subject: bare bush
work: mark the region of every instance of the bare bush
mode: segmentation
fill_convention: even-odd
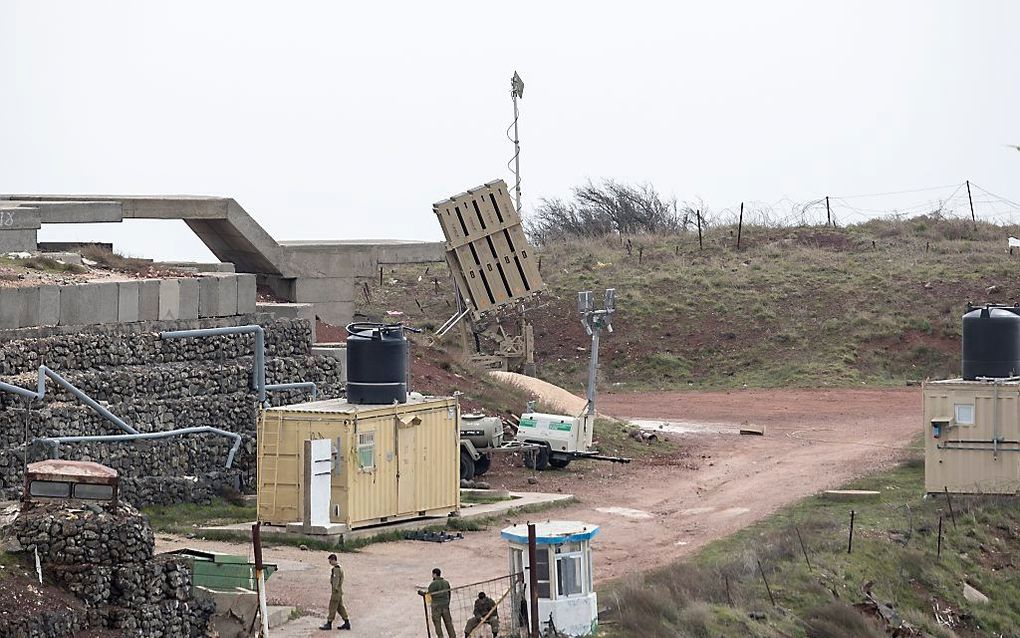
[[[537,243],[546,243],[560,239],[582,237],[601,237],[612,233],[627,234],[670,234],[679,232],[692,221],[692,211],[687,207],[678,211],[676,199],[663,197],[650,185],[625,185],[610,179],[597,184],[589,183],[573,190],[572,198],[568,201],[560,199],[543,199],[527,221],[527,231]]]

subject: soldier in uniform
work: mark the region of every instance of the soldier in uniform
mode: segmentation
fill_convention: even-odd
[[[443,638],[444,635],[442,629],[445,623],[448,638],[456,638],[450,608],[450,584],[442,577],[440,568],[436,568],[432,570],[433,579],[426,590],[431,599],[431,606],[432,618],[436,633],[436,638]]]
[[[473,615],[468,621],[465,627],[465,637],[470,636],[475,629],[481,624],[488,624],[491,629],[493,638],[497,638],[499,629],[498,612],[496,602],[485,594],[485,592],[479,592],[478,597],[474,604]]]
[[[344,623],[337,629],[342,630],[350,630],[351,628],[348,613],[343,602],[343,594],[342,589],[344,577],[344,573],[342,567],[338,564],[338,560],[336,554],[329,554],[328,559],[331,569],[330,581],[331,587],[331,597],[329,603],[327,622],[319,628],[322,630],[327,630],[332,629],[332,624],[338,611]]]

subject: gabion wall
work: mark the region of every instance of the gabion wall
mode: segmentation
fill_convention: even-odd
[[[23,505],[19,515],[2,534],[15,540],[28,556],[38,552],[45,577],[72,594],[82,603],[82,609],[71,609],[58,613],[34,613],[0,617],[0,635],[61,638],[95,630],[113,630],[122,635],[173,638],[195,638],[205,635],[214,607],[211,602],[195,599],[191,593],[192,575],[186,564],[171,556],[154,556],[153,532],[145,520],[132,506],[122,504],[116,511],[96,504],[74,507],[55,503]]]
[[[253,364],[254,335],[237,335],[200,339],[160,340],[158,331],[234,324],[228,320],[190,322],[159,322],[89,327],[87,332],[40,332],[38,337],[4,340],[0,332],[0,380],[34,390],[40,364],[49,367],[143,433],[188,427],[211,426],[242,434],[244,440],[231,469],[223,467],[233,441],[210,433],[145,442],[63,444],[60,448],[60,458],[95,461],[113,467],[121,473],[123,498],[139,507],[180,502],[205,502],[225,486],[251,492],[255,484],[255,431],[258,414],[257,394],[249,388]],[[122,433],[48,379],[45,400],[28,402],[20,396],[0,392],[0,498],[20,498],[26,454],[29,462],[49,457],[50,449],[38,443],[25,446],[36,437],[117,434]],[[310,328],[306,320],[269,320],[260,315],[260,323],[266,331],[267,383],[310,381],[317,383],[320,398],[336,397],[342,393],[340,361],[310,355]],[[270,392],[269,401],[275,405],[308,401],[309,395],[300,391]]]

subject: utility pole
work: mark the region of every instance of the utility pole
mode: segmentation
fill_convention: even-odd
[[[518,126],[519,113],[518,106],[518,99],[522,99],[524,86],[523,81],[515,70],[511,80],[511,92],[513,104],[514,119],[512,124],[513,128],[514,157],[513,158],[514,166],[515,184],[516,206],[518,214],[521,214],[521,182],[519,164],[520,152]]]

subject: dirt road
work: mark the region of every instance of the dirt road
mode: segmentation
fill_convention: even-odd
[[[602,526],[594,544],[597,581],[601,582],[664,564],[768,515],[788,503],[893,464],[920,429],[920,392],[915,389],[885,390],[800,390],[604,395],[600,401],[600,412],[645,421],[650,428],[668,420],[663,430],[682,443],[682,451],[625,466],[591,462],[573,464],[565,471],[541,473],[538,485],[529,485],[521,468],[496,465],[486,477],[496,487],[522,490],[561,491],[576,494],[579,503],[538,516],[580,520]],[[414,588],[425,583],[432,566],[442,566],[454,585],[506,574],[506,552],[497,528],[469,535],[466,540],[439,545],[411,542],[378,544],[341,557],[348,573],[345,600],[355,620],[351,636],[423,636],[422,607]],[[265,560],[279,562],[281,569],[270,581],[271,599],[322,615],[328,601],[328,568],[323,554],[279,547],[268,552]],[[176,539],[160,542],[159,550],[188,545],[238,552],[239,546]],[[313,620],[305,620],[273,635],[304,636],[317,634]],[[766,426],[765,436],[740,436],[737,431],[743,422]]]

